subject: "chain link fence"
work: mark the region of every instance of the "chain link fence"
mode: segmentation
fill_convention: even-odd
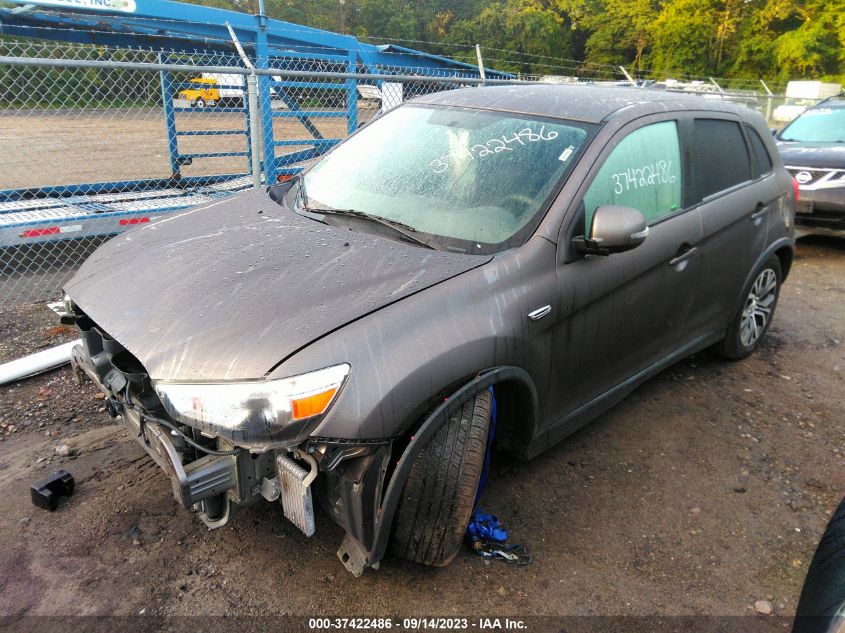
[[[262,182],[273,183],[297,171],[379,113],[417,95],[479,82],[478,77],[398,66],[363,69],[351,64],[277,57],[247,61],[257,67],[252,82],[247,64],[236,54],[125,50],[85,45],[65,45],[3,40],[0,44],[0,304],[59,299],[62,286],[93,250],[116,234],[166,214],[214,200]],[[250,111],[250,89],[256,101]]]
[[[308,59],[278,51],[266,59],[245,53],[133,50],[16,40],[0,41],[0,305],[58,299],[63,285],[85,259],[102,242],[138,224],[263,183],[268,184],[289,177],[378,114],[421,94],[484,83],[471,70],[422,68],[399,63],[364,67],[352,58]],[[749,94],[708,92],[707,96],[736,100],[770,115],[781,99]],[[549,81],[549,78],[519,77],[513,81]]]

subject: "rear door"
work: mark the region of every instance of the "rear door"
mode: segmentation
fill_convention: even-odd
[[[731,114],[714,112],[691,115],[684,121],[682,138],[688,158],[691,186],[687,190],[686,205],[700,209],[702,228],[701,252],[703,279],[690,320],[690,327],[695,330],[714,330],[724,325],[732,316],[747,276],[766,245],[770,205],[777,197],[778,188],[769,162],[767,175],[752,160],[752,150],[746,126]]]

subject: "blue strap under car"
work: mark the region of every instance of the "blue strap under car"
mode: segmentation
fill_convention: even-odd
[[[509,563],[520,564],[529,564],[532,559],[521,545],[507,543],[508,531],[495,516],[485,511],[477,504],[488,483],[489,472],[493,442],[496,428],[497,406],[494,391],[490,386],[492,402],[491,420],[483,468],[478,487],[475,502],[476,506],[471,516],[467,529],[467,537],[474,551],[484,558],[499,559]]]

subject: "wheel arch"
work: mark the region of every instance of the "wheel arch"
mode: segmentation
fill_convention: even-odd
[[[790,245],[783,245],[775,250],[775,253],[778,257],[781,263],[782,281],[786,280],[791,269],[794,257],[794,246]]]
[[[530,376],[524,369],[513,366],[498,366],[480,372],[440,403],[424,420],[415,431],[401,455],[391,476],[382,500],[372,548],[367,557],[367,565],[372,565],[381,560],[387,549],[394,518],[405,482],[412,464],[423,448],[433,437],[437,431],[462,405],[482,391],[493,387],[497,409],[497,436],[500,422],[507,437],[516,442],[527,442],[525,433],[520,433],[519,426],[524,426],[526,432],[533,433],[539,417],[539,402],[536,388]]]
[[[512,377],[492,384],[496,403],[496,442],[498,446],[522,458],[527,458],[529,454],[527,448],[538,433],[539,413],[538,395],[533,382]]]
[[[757,259],[754,264],[750,269],[743,284],[741,293],[737,298],[733,314],[740,310],[745,299],[746,291],[758,271],[767,260],[773,256],[777,256],[781,266],[781,283],[785,281],[793,260],[794,252],[794,240],[790,238],[782,238],[769,245]],[[787,268],[783,268],[786,262]]]

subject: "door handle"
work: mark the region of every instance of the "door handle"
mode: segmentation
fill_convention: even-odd
[[[672,258],[669,262],[669,266],[675,266],[687,260],[693,256],[697,251],[699,247],[691,247],[687,246],[685,247],[681,247],[680,252],[676,257]]]
[[[751,221],[754,222],[763,217],[769,212],[769,207],[761,203],[757,206],[755,211],[749,216]]]

